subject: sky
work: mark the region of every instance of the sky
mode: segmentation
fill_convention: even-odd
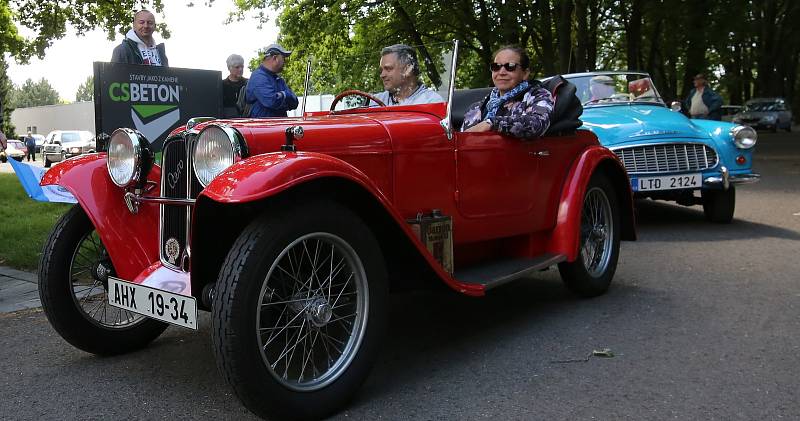
[[[184,0],[165,1],[163,17],[156,14],[157,21],[166,21],[171,33],[170,39],[163,39],[156,33],[157,42],[164,42],[170,67],[215,70],[222,72],[222,78],[228,75],[225,59],[233,53],[243,56],[246,63],[256,55],[257,50],[276,41],[279,29],[274,24],[275,11],[266,11],[271,20],[260,29],[256,20],[250,19],[225,25],[224,21],[234,8],[232,0],[214,0],[212,8],[199,4],[189,8]],[[12,59],[6,59],[9,66],[8,74],[13,83],[20,87],[28,78],[37,81],[44,77],[58,91],[62,99],[74,102],[77,89],[92,73],[92,62],[97,61],[109,61],[114,47],[122,41],[124,35],[118,35],[114,41],[108,41],[105,32],[96,30],[81,36],[74,35],[74,30],[64,38],[55,41],[46,51],[44,61],[33,57],[28,65],[19,65]],[[25,28],[19,28],[22,34],[29,37],[32,33]],[[245,77],[249,77],[249,71],[245,70]]]

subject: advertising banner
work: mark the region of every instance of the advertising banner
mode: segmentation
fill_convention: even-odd
[[[162,67],[100,62],[94,62],[94,87],[96,131],[98,135],[104,133],[110,135],[116,128],[125,127],[136,129],[147,138],[156,152],[161,150],[161,146],[167,135],[175,128],[185,124],[190,117],[220,117],[222,113],[222,97],[221,72],[216,71]]]

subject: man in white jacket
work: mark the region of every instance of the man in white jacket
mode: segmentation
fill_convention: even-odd
[[[134,16],[132,29],[128,31],[125,38],[120,45],[115,48],[112,54],[111,62],[168,67],[168,61],[163,43],[156,44],[153,34],[156,29],[155,15],[147,10],[139,10]]]

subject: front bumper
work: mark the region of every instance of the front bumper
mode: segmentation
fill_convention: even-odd
[[[748,184],[758,182],[760,179],[760,174],[754,173],[739,174],[731,175],[726,167],[721,167],[721,174],[718,176],[712,176],[704,177],[703,184],[704,187],[719,188],[726,190],[733,184]]]

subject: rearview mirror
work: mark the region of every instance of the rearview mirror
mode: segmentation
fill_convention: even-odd
[[[677,101],[673,101],[670,106],[670,110],[678,112],[681,111],[681,103]]]

